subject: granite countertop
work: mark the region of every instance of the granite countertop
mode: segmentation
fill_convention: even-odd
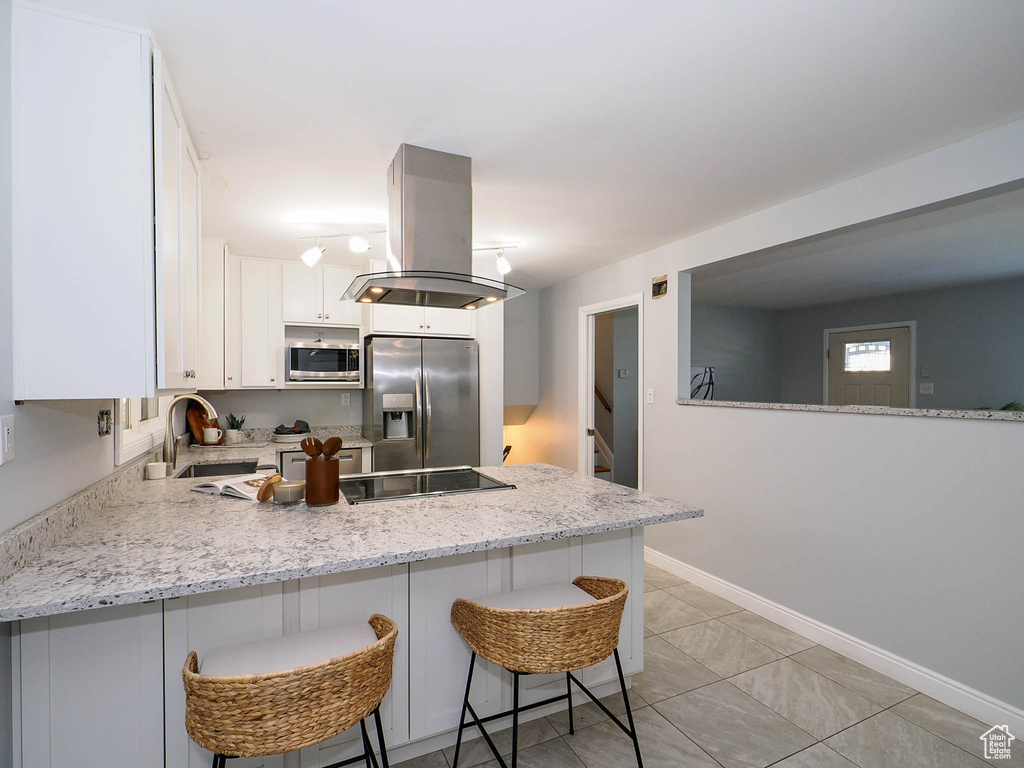
[[[71,532],[0,584],[0,622],[186,595],[485,550],[698,517],[701,509],[548,465],[538,464],[480,468],[484,473],[501,481],[517,485],[517,489],[357,505],[339,504],[326,507],[284,506],[191,492],[195,479],[171,479],[134,483]],[[267,448],[242,448],[221,449],[226,460],[248,455],[263,459]],[[179,468],[190,461],[210,460],[207,448],[181,452]]]

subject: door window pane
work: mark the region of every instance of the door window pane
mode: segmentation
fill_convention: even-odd
[[[886,372],[891,370],[891,362],[890,358],[891,344],[889,340],[879,341],[844,343],[844,372]]]

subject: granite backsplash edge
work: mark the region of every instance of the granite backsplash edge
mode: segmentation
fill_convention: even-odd
[[[123,493],[127,485],[143,481],[145,464],[155,460],[161,448],[153,448],[112,472],[92,485],[43,511],[20,524],[0,534],[0,582],[4,581],[47,548],[71,533],[76,527],[100,509],[105,502]]]
[[[65,537],[111,499],[123,493],[127,485],[144,481],[145,464],[158,460],[161,447],[154,447],[90,486],[30,518],[24,522],[0,534],[0,582],[4,581],[46,549]],[[311,428],[313,436],[323,439],[335,434],[345,437],[361,436],[361,425],[338,425],[334,426],[315,426]],[[272,429],[247,429],[243,431],[246,441],[269,441],[274,433]]]

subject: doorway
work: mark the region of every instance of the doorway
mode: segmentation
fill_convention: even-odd
[[[643,390],[642,349],[642,294],[580,308],[580,411],[579,472],[593,477],[637,489],[642,488],[642,449],[643,415],[641,394]]]
[[[860,405],[905,408],[914,408],[916,398],[914,390],[915,321],[898,323],[825,330],[824,401],[826,405]]]

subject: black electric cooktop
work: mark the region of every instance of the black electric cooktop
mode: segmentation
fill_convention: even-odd
[[[421,469],[375,473],[366,475],[344,476],[340,482],[340,490],[349,504],[353,504],[473,492],[515,489],[515,485],[502,483],[467,466],[432,469]]]

